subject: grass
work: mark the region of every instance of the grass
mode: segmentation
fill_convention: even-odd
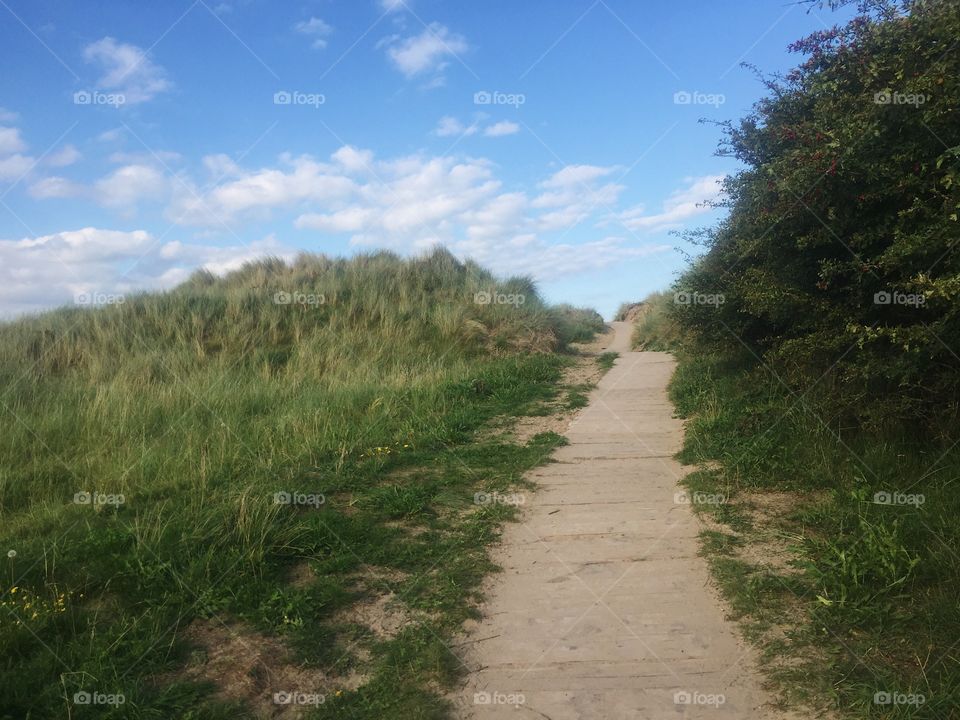
[[[635,330],[632,339],[632,344],[639,349],[654,351],[666,351],[676,349],[682,342],[682,335],[678,327],[671,319],[669,310],[674,300],[673,294],[668,292],[660,292],[651,295],[643,301],[642,309],[636,320]]]
[[[384,252],[347,261],[313,256],[251,264],[221,280],[201,272],[170,293],[136,296],[117,306],[87,310],[69,308],[0,326],[0,409],[5,421],[0,441],[0,550],[6,555],[0,587],[0,718],[252,718],[251,705],[215,694],[216,679],[192,677],[185,669],[204,658],[187,629],[200,625],[223,633],[240,627],[282,641],[292,664],[314,670],[334,691],[310,716],[348,718],[442,718],[449,710],[441,692],[463,668],[446,643],[473,610],[481,578],[492,569],[486,549],[514,507],[476,504],[475,493],[503,492],[521,485],[524,471],[544,461],[562,437],[542,433],[523,445],[483,438],[482,427],[495,417],[520,414],[558,396],[564,346],[585,333],[574,312],[545,306],[528,279],[499,282],[483,270],[441,252],[408,262]],[[393,593],[409,620],[396,637],[374,637],[343,617],[358,601]],[[123,705],[82,705],[73,700],[81,692],[124,695]],[[476,302],[488,292],[525,297],[521,305]],[[367,680],[358,690],[344,684],[351,672]]]
[[[590,384],[578,384],[570,387],[567,391],[564,404],[564,408],[570,410],[575,410],[588,406],[588,394],[592,387]]]
[[[619,356],[619,353],[615,352],[602,352],[597,359],[601,370],[606,371],[612,368],[616,360]]]
[[[880,436],[855,428],[826,428],[816,411],[815,395],[798,398],[750,359],[672,341],[680,364],[669,389],[679,414],[688,420],[681,460],[701,468],[687,476],[689,490],[724,496],[723,504],[694,505],[713,522],[702,538],[702,548],[720,585],[749,636],[760,645],[767,668],[788,701],[830,708],[844,718],[951,718],[960,716],[960,671],[955,645],[960,635],[960,570],[957,479],[960,475],[960,448],[905,432],[896,437]],[[655,328],[654,341],[681,335],[667,317],[647,318],[640,324],[640,341],[646,328]],[[775,552],[789,556],[788,563],[775,562]]]
[[[601,315],[592,309],[576,308],[566,304],[561,304],[552,309],[561,333],[570,342],[589,342],[595,335],[604,331],[606,327]]]

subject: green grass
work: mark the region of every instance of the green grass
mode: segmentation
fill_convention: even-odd
[[[641,313],[635,322],[635,329],[631,339],[633,347],[644,350],[655,351],[668,351],[677,349],[682,340],[682,335],[678,326],[673,320],[671,312],[675,295],[671,292],[657,292],[644,299]]]
[[[619,353],[613,352],[603,352],[598,356],[597,361],[602,371],[606,371],[612,368],[616,360],[619,356]]]
[[[687,348],[678,351],[679,365],[670,390],[679,414],[689,420],[681,460],[702,466],[686,480],[690,491],[724,494],[725,504],[695,506],[729,529],[705,534],[701,544],[720,585],[749,636],[761,645],[768,668],[786,699],[834,709],[850,718],[957,718],[960,705],[960,665],[954,645],[960,637],[960,570],[957,479],[960,475],[960,450],[947,443],[909,436],[881,437],[853,428],[825,428],[810,397],[798,399],[748,359]],[[739,559],[743,547],[762,550],[771,535],[788,538],[794,570],[776,570]],[[780,516],[765,518],[761,527],[750,520],[750,500],[786,491],[792,500]],[[924,703],[889,705],[873,702],[876,692],[924,695]],[[924,497],[922,504],[882,504],[874,501],[876,493],[895,492]]]
[[[588,406],[588,394],[592,387],[587,384],[579,384],[569,388],[566,394],[566,398],[564,404],[564,408],[570,410],[575,410]]]
[[[0,458],[0,552],[7,554],[0,587],[0,718],[219,718],[252,716],[250,708],[214,700],[211,687],[181,674],[198,650],[183,639],[190,622],[242,624],[283,642],[296,662],[321,669],[335,679],[354,669],[369,678],[363,688],[329,697],[313,716],[347,718],[440,718],[448,712],[441,693],[462,668],[446,643],[472,611],[480,581],[492,568],[485,549],[514,507],[474,504],[474,494],[515,490],[526,470],[544,461],[562,437],[544,433],[522,446],[483,438],[483,426],[498,416],[517,415],[558,397],[565,343],[583,338],[583,329],[540,301],[528,279],[499,282],[481,269],[442,252],[407,262],[385,253],[343,261],[305,255],[290,266],[274,260],[250,265],[222,280],[202,273],[171,293],[130,297],[125,304],[94,310],[66,309],[0,326]],[[400,598],[412,618],[398,636],[383,641],[337,618],[356,601],[389,592]],[[73,705],[79,691],[124,694],[120,707]],[[523,305],[478,304],[478,292],[525,295]],[[313,505],[277,504],[277,492],[313,496]],[[76,504],[76,493],[98,493],[123,503]],[[305,565],[310,571],[307,583],[290,581]]]
[[[606,326],[601,315],[594,310],[583,308],[577,308],[564,304],[553,307],[554,317],[564,336],[571,342],[589,342],[597,334],[603,332]]]

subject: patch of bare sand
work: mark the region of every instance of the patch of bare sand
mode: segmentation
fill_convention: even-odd
[[[189,661],[181,670],[156,678],[159,685],[185,679],[209,684],[215,688],[214,696],[223,701],[241,702],[261,718],[298,718],[309,706],[275,703],[276,693],[298,693],[327,696],[361,687],[369,679],[362,672],[352,671],[346,675],[331,675],[321,669],[294,662],[282,639],[260,632],[241,622],[227,624],[217,620],[196,620],[181,633],[181,638],[194,648]],[[370,566],[354,577],[355,588],[373,594],[338,612],[333,618],[334,623],[363,626],[378,640],[390,640],[412,621],[412,615],[389,588],[397,586],[409,576],[398,570]],[[316,575],[307,560],[294,565],[286,580],[290,587],[305,588],[315,581]],[[369,651],[355,643],[349,649],[362,662],[369,659]]]
[[[648,304],[642,301],[624,306],[618,314],[615,320],[629,322],[636,322],[645,312]]]
[[[810,502],[810,493],[782,491],[758,491],[745,494],[740,502],[750,521],[752,528],[749,541],[737,550],[739,557],[750,564],[770,570],[779,574],[795,574],[802,571],[797,568],[798,555],[796,546],[803,541],[803,536],[797,533],[787,516],[803,504]]]
[[[397,636],[401,630],[410,624],[413,619],[411,612],[393,592],[383,594],[365,598],[344,609],[335,615],[335,622],[360,625],[368,629],[379,641],[390,640]]]
[[[331,676],[322,670],[293,662],[286,647],[280,639],[257,631],[244,623],[224,624],[216,620],[196,620],[182,632],[181,637],[194,647],[190,660],[179,674],[158,679],[161,683],[175,679],[187,679],[212,685],[215,689],[215,697],[224,701],[241,701],[260,718],[298,718],[309,709],[309,705],[285,704],[281,701],[291,693],[326,696],[359,687],[365,679],[360,675]]]

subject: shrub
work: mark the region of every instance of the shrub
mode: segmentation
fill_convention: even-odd
[[[960,255],[954,250],[960,228],[960,55],[949,51],[960,34],[960,19],[955,4],[919,1],[875,3],[845,26],[815,33],[791,47],[807,59],[787,76],[766,82],[770,92],[740,124],[729,124],[722,151],[747,165],[724,182],[730,216],[704,236],[708,250],[678,282],[676,290],[723,297],[722,304],[691,304],[680,309],[684,326],[703,340],[733,347],[743,343],[792,387],[806,389],[817,382],[817,396],[831,420],[851,420],[877,426],[915,418],[928,428],[947,417],[957,420],[960,383],[956,350],[960,345]]]
[[[601,315],[593,309],[585,308],[577,308],[566,304],[562,304],[555,307],[553,311],[554,320],[560,338],[564,343],[577,342],[586,342],[590,340],[598,333],[603,332],[606,326]]]

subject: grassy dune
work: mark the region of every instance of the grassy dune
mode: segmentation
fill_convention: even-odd
[[[256,716],[253,698],[280,691],[325,694],[323,703],[283,710],[318,717],[443,717],[446,708],[439,691],[459,670],[446,641],[470,613],[469,602],[489,565],[484,547],[513,509],[507,504],[474,505],[474,493],[503,492],[519,483],[522,472],[541,461],[562,438],[546,433],[521,446],[477,433],[495,415],[533,413],[557,392],[565,343],[598,329],[594,313],[547,307],[527,279],[498,282],[484,270],[439,251],[423,259],[405,260],[383,253],[343,261],[304,255],[289,265],[277,260],[254,263],[220,280],[202,272],[171,292],[128,297],[124,303],[94,310],[69,308],[0,326],[0,519],[0,549],[7,557],[0,588],[0,717],[230,718]],[[236,642],[279,644],[289,656],[274,663],[293,687],[274,687],[253,659],[239,698],[220,692],[213,655]],[[378,636],[349,615],[350,608],[387,594],[404,620],[398,633]],[[123,704],[85,704],[79,693],[123,695]]]

